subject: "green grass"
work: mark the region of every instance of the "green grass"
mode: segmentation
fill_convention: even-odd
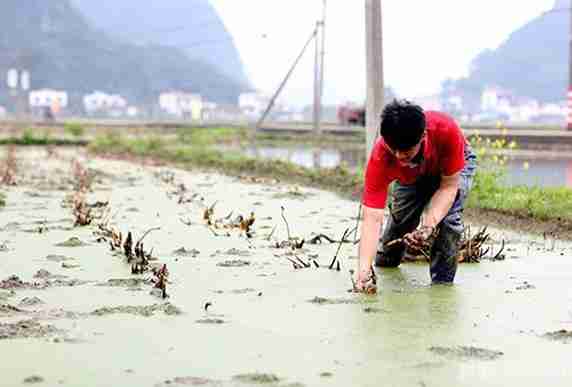
[[[66,122],[64,125],[64,132],[76,138],[83,136],[85,133],[85,129],[80,123],[70,122]]]
[[[73,139],[55,138],[51,136],[48,131],[40,132],[40,129],[34,128],[27,128],[23,130],[21,137],[12,137],[0,139],[0,145],[9,145],[32,146],[62,145],[85,145],[88,142],[77,139]]]
[[[352,194],[361,184],[361,175],[350,172],[346,167],[339,167],[319,170],[306,168],[292,163],[279,160],[266,160],[247,157],[237,152],[226,151],[222,152],[203,145],[176,145],[159,142],[153,137],[141,139],[126,140],[116,135],[110,136],[98,136],[89,146],[90,150],[97,153],[104,153],[127,154],[140,157],[151,157],[178,164],[187,168],[200,168],[216,170],[228,174],[243,174],[272,177],[287,181],[329,189],[346,194]]]
[[[497,172],[485,171],[480,171],[475,178],[475,182],[468,201],[468,207],[495,210],[516,215],[525,216],[540,220],[550,220],[561,219],[572,220],[572,190],[566,187],[553,188],[553,187],[506,186],[500,183],[501,179],[501,174]]]
[[[249,158],[235,152],[223,152],[204,146],[205,142],[192,142],[193,146],[167,143],[154,136],[140,139],[127,140],[116,135],[99,136],[90,146],[90,150],[99,153],[109,153],[128,154],[141,157],[153,157],[186,168],[201,168],[215,170],[232,175],[245,174],[274,177],[284,181],[298,183],[330,190],[348,196],[359,191],[363,185],[363,169],[353,172],[343,166],[329,169],[308,169],[286,161]],[[471,208],[491,210],[539,220],[561,220],[572,221],[572,190],[565,188],[550,188],[521,186],[509,187],[502,184],[502,171],[493,167],[478,171],[467,205]],[[199,133],[197,138],[202,138],[205,133]]]
[[[218,127],[220,128],[183,128],[177,130],[177,137],[180,143],[192,145],[212,145],[212,144],[228,142],[235,140],[239,140],[239,141],[247,139],[248,129],[242,128]]]
[[[0,207],[4,207],[6,204],[6,197],[4,193],[0,192]]]
[[[219,127],[217,128],[182,128],[177,130],[177,136],[179,141],[184,144],[193,145],[209,145],[234,142],[242,143],[253,140],[259,143],[271,143],[275,145],[296,143],[313,144],[332,144],[347,143],[363,145],[365,142],[365,132],[356,134],[342,136],[325,134],[318,136],[311,133],[279,133],[257,132],[254,136],[250,129],[244,128]]]

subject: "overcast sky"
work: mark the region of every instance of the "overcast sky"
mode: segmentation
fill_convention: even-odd
[[[552,7],[555,0],[383,0],[385,82],[394,88],[400,96],[412,98],[438,92],[441,81],[448,77],[460,77],[467,73],[470,62],[482,49],[498,47],[513,31]],[[256,87],[271,94],[278,86],[304,45],[322,11],[322,0],[210,0],[221,16],[227,28],[234,38],[250,78]],[[336,104],[349,100],[361,102],[365,99],[365,0],[327,0],[325,79],[325,104]],[[310,47],[283,92],[282,99],[294,105],[311,104],[313,89],[313,47]]]

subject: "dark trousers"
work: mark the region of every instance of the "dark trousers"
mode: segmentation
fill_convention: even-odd
[[[423,211],[440,185],[440,177],[428,176],[422,176],[412,185],[403,185],[395,182],[393,187],[389,218],[383,233],[374,265],[381,267],[396,267],[401,263],[405,250],[405,244],[395,244],[388,248],[383,248],[386,243],[402,237],[418,227]],[[467,196],[471,188],[477,165],[476,156],[471,147],[467,145],[465,149],[465,166],[461,173],[461,179],[460,186],[453,204],[450,210],[438,226],[439,231],[433,244],[431,252],[430,274],[433,283],[453,283],[457,268],[457,257],[460,239],[463,231],[463,223],[462,214]]]

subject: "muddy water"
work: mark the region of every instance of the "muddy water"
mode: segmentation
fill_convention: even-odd
[[[553,187],[572,187],[572,159],[569,155],[553,152],[544,154],[539,152],[526,152],[526,153],[509,156],[507,162],[504,183],[510,185],[519,185]],[[332,168],[343,164],[350,168],[356,168],[365,164],[365,150],[358,146],[346,146],[318,148],[302,145],[290,147],[264,146],[250,146],[242,150],[246,156],[270,159],[278,159],[291,162],[309,168]]]
[[[356,247],[345,243],[341,250],[341,272],[315,268],[295,270],[285,256],[286,250],[269,246],[288,237],[280,209],[283,205],[291,236],[306,237],[319,232],[338,239],[346,228],[355,226],[356,205],[329,193],[271,182],[250,183],[234,178],[96,159],[84,160],[97,176],[88,202],[109,200],[114,224],[124,232],[131,229],[136,239],[151,227],[162,227],[145,237],[145,246],[170,270],[167,301],[150,293],[149,275],[132,276],[124,258],[96,239],[93,227],[74,228],[70,208],[62,207],[62,201],[72,190],[71,157],[85,158],[77,150],[59,151],[59,158],[47,158],[43,150],[18,152],[20,185],[7,189],[7,205],[0,213],[0,282],[15,274],[20,280],[4,281],[0,294],[1,385],[9,386],[33,383],[49,386],[175,386],[179,385],[376,386],[537,385],[549,377],[554,385],[568,385],[572,377],[569,367],[570,334],[572,330],[571,245],[498,230],[493,233],[495,240],[508,239],[506,260],[461,266],[455,287],[430,287],[426,264],[403,264],[399,269],[379,271],[381,287],[378,296],[351,295],[348,269],[355,266]],[[215,217],[256,212],[255,237],[249,241],[236,230],[229,230],[230,236],[215,237],[202,220],[204,207],[216,201]],[[336,253],[337,245],[307,245],[297,255],[307,260],[311,254],[325,267]],[[176,195],[169,195],[183,182],[194,201],[180,205]],[[77,247],[57,246],[75,236],[84,244]],[[272,243],[264,239],[276,225]]]

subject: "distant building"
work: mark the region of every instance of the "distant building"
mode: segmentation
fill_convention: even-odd
[[[270,102],[271,98],[263,93],[259,92],[250,92],[248,93],[242,93],[239,97],[239,107],[244,115],[250,118],[259,118],[264,112],[268,106]]]
[[[53,113],[58,113],[61,109],[65,109],[68,105],[68,96],[67,92],[49,89],[42,89],[38,90],[32,90],[29,94],[29,105],[32,110],[39,110],[49,108],[51,109]]]
[[[222,122],[232,122],[236,123],[244,120],[244,115],[241,109],[235,105],[221,104],[216,104],[212,103],[206,105],[203,111],[203,119],[206,120]]]
[[[84,108],[87,114],[106,113],[115,114],[122,114],[126,109],[128,105],[127,100],[121,96],[116,94],[107,94],[100,91],[96,91],[91,94],[85,95],[83,99]]]
[[[189,118],[194,120],[198,120],[202,119],[203,103],[201,95],[182,92],[166,92],[159,95],[159,105],[162,112],[179,118]]]
[[[502,89],[498,87],[491,87],[489,86],[484,89],[481,95],[481,111],[491,111],[496,112],[509,113],[511,107],[514,101],[514,97],[512,93],[506,90]]]

